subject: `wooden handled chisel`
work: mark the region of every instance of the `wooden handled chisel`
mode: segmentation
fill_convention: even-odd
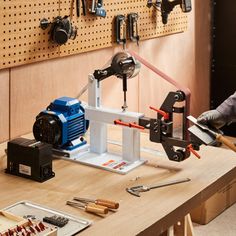
[[[77,208],[82,209],[87,212],[89,212],[97,214],[107,214],[108,212],[108,208],[100,205],[97,205],[93,203],[87,203],[87,204],[79,202],[69,201],[67,201],[66,204]]]
[[[98,205],[106,207],[110,209],[118,209],[119,207],[119,203],[117,202],[112,201],[104,199],[94,199],[96,200],[86,198],[74,197],[73,200],[86,203],[90,202],[95,204]]]
[[[232,142],[227,138],[225,137],[220,133],[213,130],[207,126],[199,123],[198,124],[197,119],[192,116],[188,116],[187,119],[189,120],[203,131],[209,134],[214,137],[217,141],[221,142],[227,146],[228,147],[235,152],[236,152],[236,147],[233,142]]]

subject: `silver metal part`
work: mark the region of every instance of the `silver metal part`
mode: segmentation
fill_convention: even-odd
[[[62,228],[58,228],[57,235],[58,236],[69,236],[77,234],[79,232],[89,226],[92,222],[86,219],[73,216],[64,212],[59,211],[43,206],[30,202],[26,201],[22,201],[17,203],[16,203],[3,209],[5,211],[21,217],[26,216],[31,216],[33,215],[37,220],[42,221],[45,216],[50,217],[55,215],[67,218],[69,220],[67,224],[63,227]]]
[[[126,188],[126,191],[133,195],[137,197],[140,197],[140,192],[144,192],[148,191],[152,189],[159,188],[171,185],[187,182],[191,181],[190,180],[189,178],[185,178],[176,180],[173,181],[165,182],[153,185],[147,186],[143,185],[135,186],[130,188]]]

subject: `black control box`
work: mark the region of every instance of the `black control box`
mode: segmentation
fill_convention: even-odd
[[[43,182],[55,176],[55,174],[52,170],[52,146],[49,144],[38,142],[37,141],[24,138],[17,138],[8,142],[7,153],[7,166],[6,173],[7,173],[27,178],[32,179],[39,182]]]

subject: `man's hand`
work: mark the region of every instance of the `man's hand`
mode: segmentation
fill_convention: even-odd
[[[212,126],[216,128],[220,128],[226,124],[227,122],[226,118],[221,113],[216,110],[210,110],[201,114],[197,119],[198,122],[202,124],[207,125],[207,124]]]

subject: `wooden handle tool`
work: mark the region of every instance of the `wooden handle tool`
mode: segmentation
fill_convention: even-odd
[[[97,199],[95,200],[95,204],[96,204],[107,207],[107,208],[114,209],[118,209],[119,207],[119,203],[117,202],[112,201],[104,199]]]
[[[212,130],[212,129],[205,125],[201,124],[198,123],[196,118],[192,117],[193,116],[189,116],[186,118],[190,120],[190,121],[196,125],[205,132],[207,132],[213,136],[217,141],[221,142],[227,146],[228,147],[235,152],[236,152],[236,147],[233,142],[232,142],[221,134],[220,132],[216,132]]]
[[[233,142],[232,142],[221,134],[216,134],[216,140],[223,143],[224,144],[228,147],[235,152],[236,152],[236,147]]]
[[[112,201],[104,199],[94,199],[96,200],[86,198],[74,197],[73,200],[80,202],[85,202],[83,203],[90,202],[91,202],[101,206],[104,206],[111,209],[118,209],[119,207],[119,203],[117,202]]]
[[[87,212],[89,212],[97,214],[107,214],[108,212],[108,208],[103,206],[97,205],[94,203],[87,203],[87,204],[79,202],[67,201],[66,204],[72,206],[85,210]]]
[[[103,206],[92,203],[88,203],[85,207],[85,211],[88,212],[90,212],[98,214],[107,214],[108,212],[108,208]]]

